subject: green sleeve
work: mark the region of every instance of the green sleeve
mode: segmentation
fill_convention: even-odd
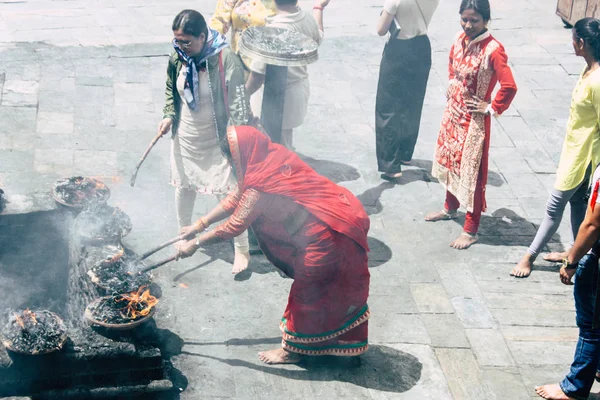
[[[167,76],[165,92],[165,105],[163,109],[163,119],[168,118],[175,120],[176,114],[174,103],[173,88],[173,78],[174,74],[175,66],[170,57],[169,59],[167,70]]]
[[[228,98],[230,121],[229,123],[235,125],[248,125],[251,115],[249,101],[245,88],[245,72],[240,58],[232,52],[228,52],[223,58]]]

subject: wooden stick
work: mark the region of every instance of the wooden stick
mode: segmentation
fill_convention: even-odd
[[[141,158],[138,162],[135,168],[130,181],[130,185],[133,187],[135,184],[136,179],[139,169],[154,146],[163,135],[163,133],[159,132],[153,139]]]
[[[144,253],[137,259],[136,258],[136,262],[139,262],[143,260],[153,254],[172,244],[173,244],[181,240],[185,240],[186,236],[182,235],[180,235],[150,250]]]
[[[179,258],[179,253],[175,255],[168,258],[146,267],[138,271],[144,273],[155,269],[161,266],[176,260]]]

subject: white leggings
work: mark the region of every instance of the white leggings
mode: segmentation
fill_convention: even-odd
[[[176,187],[175,198],[177,217],[179,228],[191,225],[194,206],[197,193],[193,190]],[[248,232],[244,231],[243,233],[233,239],[234,243],[235,252],[240,253],[248,254],[249,252]],[[215,195],[220,202],[225,196],[221,194]]]

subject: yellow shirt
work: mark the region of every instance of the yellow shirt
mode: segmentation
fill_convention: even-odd
[[[238,51],[238,43],[244,30],[252,26],[264,26],[267,21],[267,17],[274,15],[276,10],[274,0],[218,0],[215,12],[211,19],[210,26],[221,33],[226,34],[231,27],[231,48],[237,55]]]
[[[584,179],[586,170],[591,163],[593,170],[600,162],[600,69],[590,73],[587,77],[583,77],[585,70],[581,75],[573,91],[566,136],[564,141],[555,184],[555,189],[565,191],[576,188]]]

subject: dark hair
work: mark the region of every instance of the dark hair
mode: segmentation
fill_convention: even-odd
[[[298,0],[275,0],[275,3],[280,6],[283,5],[296,5],[298,2]]]
[[[208,32],[207,28],[207,24],[203,16],[199,12],[194,10],[187,9],[180,12],[175,18],[172,25],[172,31],[182,30],[184,34],[191,35],[197,38],[203,33],[207,36]]]
[[[224,136],[219,138],[219,142],[221,151],[230,164],[232,167],[233,165],[233,158],[231,152],[230,145],[226,134]],[[232,168],[233,171],[235,176],[235,168]]]
[[[600,20],[593,18],[583,18],[576,22],[573,28],[574,38],[583,40],[586,45],[589,46],[589,50],[591,51],[593,56],[596,61],[600,61]]]
[[[487,22],[491,20],[491,14],[489,0],[462,0],[459,11],[460,15],[466,10],[471,9],[478,13],[482,16],[484,21]]]

